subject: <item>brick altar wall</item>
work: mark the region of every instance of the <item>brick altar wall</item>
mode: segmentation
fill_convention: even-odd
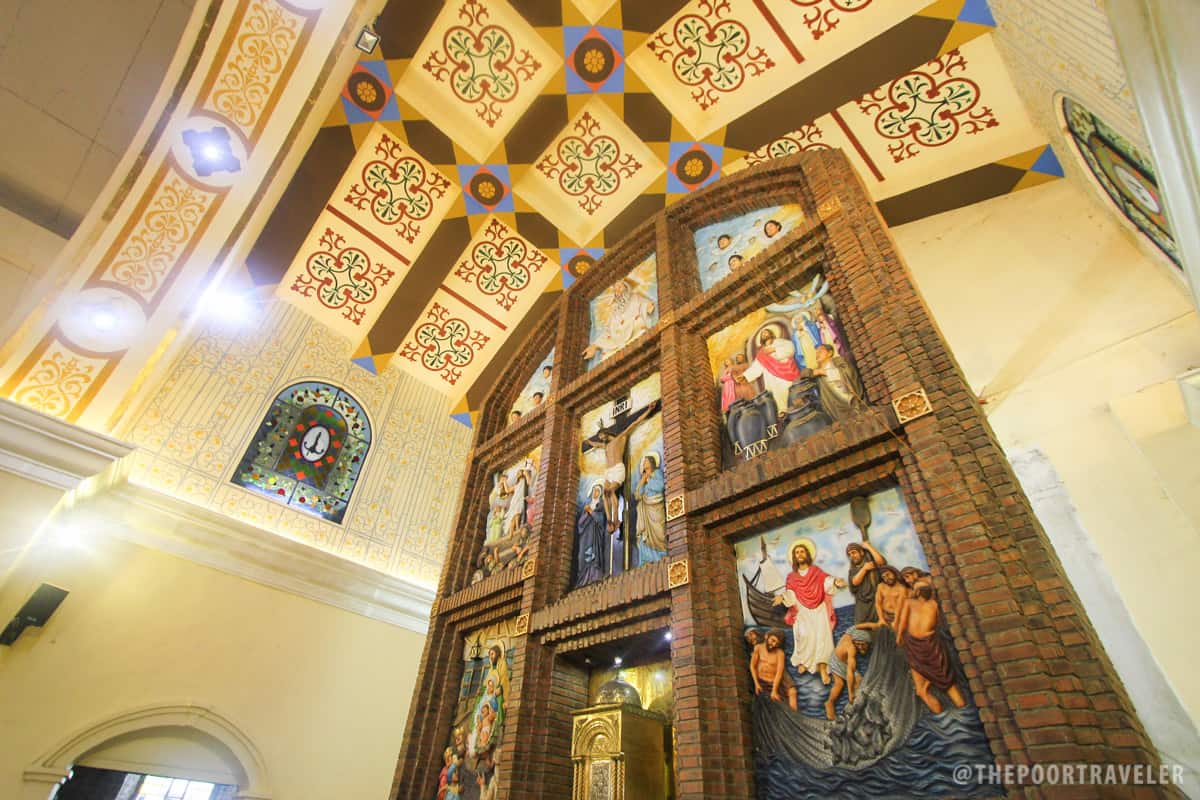
[[[695,800],[754,797],[754,757],[733,541],[882,487],[898,484],[903,491],[991,750],[999,763],[1072,762],[1157,763],[1157,757],[982,412],[916,289],[879,215],[843,155],[831,150],[770,161],[717,183],[649,219],[578,281],[514,359],[483,409],[393,786],[393,798],[433,798],[457,696],[463,636],[496,619],[517,618],[519,628],[503,742],[501,798],[562,797],[570,780],[569,705],[586,701],[586,673],[564,660],[568,654],[653,631],[671,630],[677,750],[676,796]],[[862,377],[869,410],[793,445],[721,471],[720,412],[713,403],[706,337],[808,281],[818,268],[825,274]],[[653,371],[661,373],[663,442],[668,507],[680,497],[687,512],[667,523],[668,558],[573,592],[570,588],[581,413],[619,395]],[[482,544],[491,474],[540,444],[543,456],[534,493],[542,509],[530,563],[470,586],[471,565]],[[588,343],[588,302],[653,251],[657,254],[660,322],[655,329],[586,373],[581,353]],[[692,230],[760,207],[800,202],[807,220],[701,296]],[[506,426],[514,395],[553,345],[557,349],[554,382],[544,408]],[[891,403],[919,389],[928,397],[929,413],[901,423]],[[1105,787],[1105,797],[1160,797],[1160,787]],[[1053,787],[1053,797],[1095,797],[1096,787]]]

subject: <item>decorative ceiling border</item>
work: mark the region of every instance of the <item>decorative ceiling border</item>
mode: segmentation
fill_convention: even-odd
[[[94,219],[73,274],[66,279],[48,314],[37,314],[21,333],[20,344],[5,354],[0,395],[75,423],[89,413],[94,428],[111,424],[114,410],[128,405],[128,381],[113,380],[114,373],[140,381],[145,358],[152,358],[165,334],[169,336],[198,281],[212,275],[243,230],[251,211],[268,189],[311,106],[311,92],[287,91],[298,71],[319,73],[318,92],[346,50],[339,46],[368,10],[368,0],[353,0],[336,9],[306,0],[242,0],[199,9],[189,27],[198,37],[186,60],[177,56],[173,65],[184,76],[169,98],[158,98],[166,106],[159,124],[149,131],[129,176],[143,187],[128,191],[129,177],[116,191],[130,215],[105,214],[109,219]],[[125,337],[105,337],[72,322],[82,307],[99,301],[116,302],[131,312]],[[200,87],[186,104],[179,101],[192,89],[179,89],[183,82]],[[105,402],[95,402],[104,389]]]

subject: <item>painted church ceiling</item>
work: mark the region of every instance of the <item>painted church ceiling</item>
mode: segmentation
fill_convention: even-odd
[[[1062,174],[1054,154],[1024,109],[992,38],[995,24],[985,0],[696,0],[686,3],[643,0],[450,0],[444,4],[390,2],[376,22],[382,44],[358,62],[247,260],[253,279],[355,343],[354,362],[370,372],[397,367],[452,399],[467,423],[513,352],[566,286],[646,217],[714,180],[755,163],[809,149],[836,147],[848,154],[889,224],[900,224],[1056,179]]]

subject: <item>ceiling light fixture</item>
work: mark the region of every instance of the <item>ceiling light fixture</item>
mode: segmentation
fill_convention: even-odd
[[[378,45],[381,37],[369,26],[364,26],[359,33],[355,46],[361,51],[368,54],[372,53]]]
[[[106,332],[114,330],[117,326],[119,320],[116,313],[110,309],[102,307],[93,309],[89,316],[89,321],[96,330]]]

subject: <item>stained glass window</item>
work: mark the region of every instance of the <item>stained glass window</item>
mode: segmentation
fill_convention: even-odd
[[[1087,167],[1121,213],[1178,266],[1181,262],[1176,243],[1167,221],[1165,208],[1152,163],[1147,155],[1086,108],[1064,96],[1062,100],[1063,115],[1070,135]]]
[[[288,387],[277,396],[234,474],[233,483],[305,512],[340,524],[371,442],[370,424],[360,404],[347,393],[332,385],[315,382],[302,382]]]

